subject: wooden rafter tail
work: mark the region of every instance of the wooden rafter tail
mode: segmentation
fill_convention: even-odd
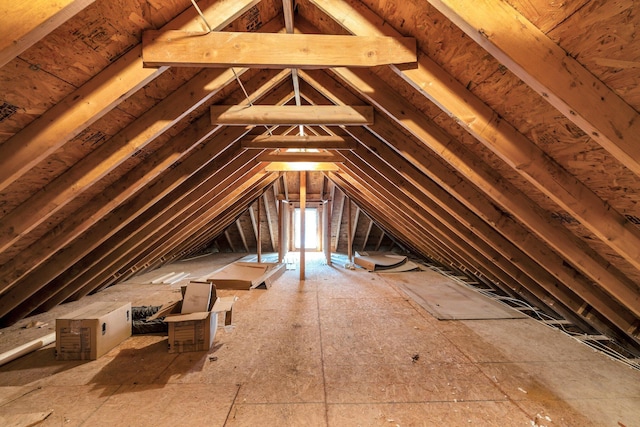
[[[393,64],[417,64],[417,47],[415,38],[404,37],[364,36],[268,33],[212,32],[208,34],[182,31],[150,30],[143,33],[142,46],[143,63],[147,67],[171,66],[192,67],[219,67],[288,68],[311,69],[335,67],[370,67]]]
[[[354,125],[370,125],[374,123],[374,117],[373,108],[369,106],[338,106],[334,105],[312,106],[273,106],[267,105],[239,106],[215,105],[210,107],[212,124],[227,125]]]

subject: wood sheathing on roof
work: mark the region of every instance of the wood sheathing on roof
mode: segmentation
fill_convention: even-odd
[[[307,172],[307,200],[332,209],[332,248],[346,253],[348,213],[353,217],[354,250],[407,249],[421,257],[464,272],[548,311],[614,338],[629,348],[640,348],[640,40],[640,5],[631,1],[482,0],[469,5],[464,0],[298,0],[293,6],[293,31],[303,34],[410,37],[417,41],[418,64],[349,68],[300,67],[293,72],[289,68],[143,66],[141,35],[148,30],[222,31],[284,33],[289,2],[248,0],[198,1],[204,19],[188,0],[69,0],[61,1],[4,2],[0,11],[0,323],[10,325],[26,316],[84,296],[159,265],[209,249],[254,252],[258,233],[263,251],[278,251],[278,199],[297,201],[300,173],[269,171],[263,156],[271,151],[245,147],[246,140],[261,134],[295,135],[298,126],[213,126],[209,109],[212,105],[334,105],[374,107],[374,124],[355,126],[308,126],[308,134],[337,136],[352,149],[331,152],[341,160],[334,171]]]

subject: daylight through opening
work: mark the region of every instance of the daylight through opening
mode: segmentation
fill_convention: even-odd
[[[305,241],[304,248],[314,250],[318,249],[318,231],[317,208],[305,208]],[[302,248],[300,228],[301,224],[300,217],[300,208],[296,208],[294,212],[294,221],[295,243],[295,248]]]

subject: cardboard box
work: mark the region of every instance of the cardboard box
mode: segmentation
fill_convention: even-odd
[[[218,313],[224,313],[223,325],[230,325],[232,321],[232,310],[236,297],[217,298],[216,287],[210,283],[204,282],[211,289],[204,289],[208,292],[203,292],[202,286],[203,282],[192,282],[186,288],[183,295],[187,298],[197,287],[197,293],[201,296],[210,294],[208,310],[191,313],[185,313],[185,300],[172,304],[170,312],[165,315],[165,321],[168,325],[168,353],[175,353],[197,351],[208,351],[213,343],[218,325]]]
[[[61,360],[94,360],[100,357],[126,339],[131,336],[131,303],[115,302],[96,302],[56,319],[56,359]]]
[[[216,332],[218,314],[211,311],[186,314],[172,315],[166,316],[164,321],[168,323],[168,349],[169,353],[176,353],[209,350],[214,340]]]

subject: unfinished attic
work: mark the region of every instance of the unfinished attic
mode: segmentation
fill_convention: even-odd
[[[40,0],[0,4],[0,425],[249,425],[365,425],[634,426],[640,421],[640,7],[636,1],[592,0],[383,0]],[[130,335],[133,311],[146,307],[185,306],[197,285],[206,290],[206,329],[203,348],[172,350],[171,337],[184,322],[153,314],[167,331]],[[75,313],[98,305],[126,307],[128,333],[89,361],[60,358],[62,320],[74,345],[98,347],[93,338],[111,334],[110,319],[85,334]],[[277,274],[254,280],[244,269],[269,264]],[[225,287],[220,271],[237,271],[227,279],[249,285]]]

